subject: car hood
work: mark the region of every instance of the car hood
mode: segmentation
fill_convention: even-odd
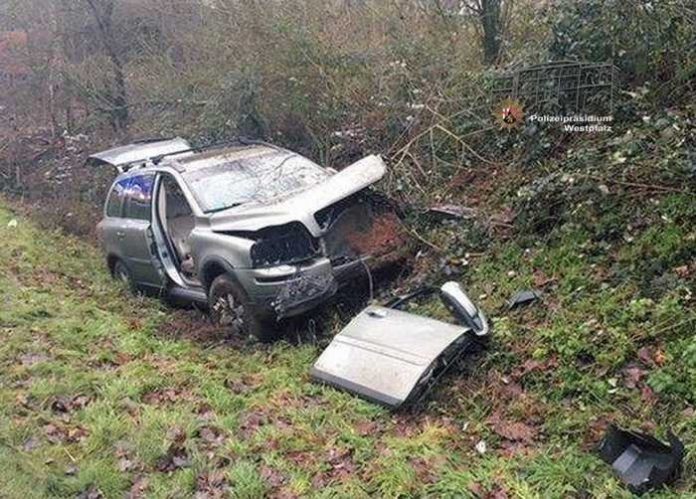
[[[318,237],[323,232],[313,216],[316,212],[379,181],[386,174],[386,165],[378,155],[370,155],[349,166],[320,183],[300,192],[274,202],[262,204],[250,203],[211,215],[209,219],[212,230],[217,232],[236,231],[256,231],[267,227],[280,225],[296,221],[302,222],[313,236]]]

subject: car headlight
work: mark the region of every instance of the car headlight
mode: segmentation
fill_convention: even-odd
[[[316,256],[320,250],[319,242],[312,237],[302,224],[297,222],[280,226],[267,228],[255,234],[255,242],[251,248],[250,253],[253,266],[258,268],[298,263]]]

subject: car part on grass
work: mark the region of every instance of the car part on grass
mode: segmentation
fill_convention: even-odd
[[[508,303],[508,308],[512,310],[513,309],[529,305],[534,302],[541,299],[541,293],[536,290],[524,290],[518,292],[512,297]]]
[[[618,476],[634,494],[641,494],[675,480],[679,475],[684,454],[684,445],[672,432],[668,433],[669,446],[663,443],[652,436],[637,432],[623,430],[611,425],[600,445],[599,452],[602,459],[613,467]]]
[[[489,326],[486,316],[481,312],[477,308],[463,290],[459,284],[453,281],[449,281],[442,286],[440,290],[440,295],[443,302],[453,315],[463,324],[469,327],[470,331],[478,337],[486,337],[489,332]]]
[[[360,313],[339,333],[322,353],[311,369],[310,375],[317,380],[351,392],[394,409],[415,404],[422,400],[445,372],[458,361],[460,357],[482,343],[489,333],[489,326],[485,315],[475,307],[458,284],[450,281],[440,288],[440,298],[463,324],[457,325],[397,310],[409,300],[433,292],[435,288],[425,288],[391,301],[391,307],[369,306]]]

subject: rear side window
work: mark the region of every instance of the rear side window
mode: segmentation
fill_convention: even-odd
[[[125,199],[124,216],[127,218],[143,220],[150,220],[151,210],[152,188],[153,187],[154,175],[139,175],[130,178],[130,182],[127,186],[125,194]]]
[[[106,215],[110,217],[122,217],[122,206],[126,191],[130,179],[127,178],[119,181],[115,184],[110,192],[106,207]]]

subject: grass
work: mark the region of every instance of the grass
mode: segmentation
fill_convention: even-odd
[[[265,495],[334,497],[401,496],[483,497],[504,492],[509,497],[630,497],[593,450],[608,422],[663,433],[669,427],[686,442],[688,453],[683,477],[674,487],[654,493],[651,497],[695,497],[696,385],[696,321],[692,293],[693,276],[673,270],[693,263],[694,235],[692,198],[672,194],[651,209],[651,222],[640,229],[617,227],[628,236],[610,244],[599,234],[629,219],[612,214],[589,226],[565,224],[542,243],[526,247],[513,240],[498,244],[464,268],[461,280],[493,318],[496,334],[489,350],[441,383],[426,406],[416,413],[394,414],[345,393],[311,383],[307,372],[320,349],[312,345],[292,345],[284,341],[268,346],[165,337],[159,331],[173,313],[154,299],[132,297],[110,280],[99,253],[88,243],[37,228],[6,205],[0,209],[0,336],[0,496],[12,498],[71,497],[84,492],[119,498],[128,493],[150,497],[190,497],[196,492],[253,498]],[[543,287],[544,302],[518,311],[507,311],[505,302],[518,288]],[[429,233],[443,247],[457,226]],[[430,303],[427,312],[447,317],[443,307]],[[480,441],[486,442],[486,453],[475,450]]]

